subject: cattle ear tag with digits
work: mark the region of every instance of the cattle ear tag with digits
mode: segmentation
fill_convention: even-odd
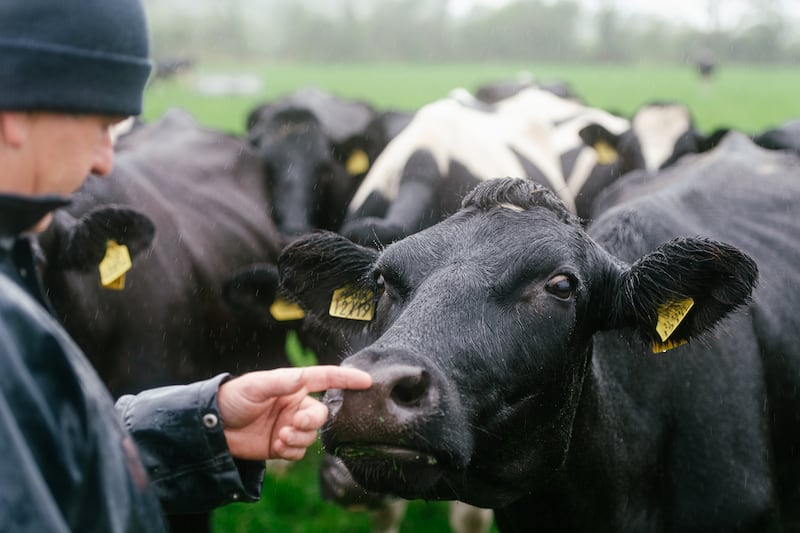
[[[278,321],[289,321],[302,319],[305,315],[303,309],[298,305],[285,299],[279,297],[274,300],[269,309],[271,316]]]
[[[356,149],[351,152],[348,158],[345,165],[349,174],[356,175],[366,172],[369,167],[369,159],[367,153],[360,149]]]
[[[115,240],[108,240],[106,246],[106,252],[98,267],[100,275],[100,282],[103,287],[114,290],[123,290],[125,281],[125,274],[132,268],[132,263],[127,246],[118,244]]]
[[[602,164],[605,165],[613,163],[618,159],[618,154],[615,148],[606,142],[604,141],[597,141],[593,146],[596,153],[598,164]]]
[[[334,317],[353,320],[371,321],[374,315],[374,294],[369,289],[355,290],[346,286],[333,291],[331,302],[329,310],[329,315]]]
[[[694,304],[694,300],[690,297],[685,299],[668,302],[659,308],[656,330],[662,342],[655,342],[653,348],[653,352],[663,352],[686,343],[686,340],[678,341],[669,341],[667,340],[684,319]]]

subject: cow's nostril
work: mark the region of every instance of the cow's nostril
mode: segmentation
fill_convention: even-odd
[[[402,377],[397,380],[392,389],[391,394],[392,400],[399,405],[405,407],[416,407],[420,406],[425,398],[427,398],[431,380],[429,373],[423,370],[416,374]]]

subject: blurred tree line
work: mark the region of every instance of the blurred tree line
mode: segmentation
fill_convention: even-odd
[[[225,57],[307,61],[365,62],[382,61],[445,62],[451,61],[592,62],[684,62],[706,57],[722,62],[759,63],[800,63],[800,39],[796,21],[784,15],[783,2],[797,0],[746,0],[746,8],[737,23],[721,23],[722,1],[706,0],[708,22],[703,29],[675,20],[625,13],[611,0],[601,0],[599,9],[588,11],[579,0],[514,0],[497,9],[480,8],[455,18],[444,0],[221,0],[212,2],[145,0],[152,28],[154,56],[192,55],[198,58]]]

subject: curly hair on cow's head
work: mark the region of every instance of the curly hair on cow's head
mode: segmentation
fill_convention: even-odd
[[[478,185],[464,197],[461,208],[474,207],[483,211],[500,206],[511,206],[526,210],[535,207],[543,207],[555,213],[561,221],[570,224],[580,224],[579,218],[567,208],[561,199],[551,190],[531,180],[522,178],[505,177],[484,181]]]

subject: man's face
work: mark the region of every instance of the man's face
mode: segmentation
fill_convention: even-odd
[[[113,164],[113,147],[108,128],[123,118],[95,115],[76,115],[41,112],[36,112],[29,115],[29,125],[27,141],[31,159],[31,195],[51,194],[70,195],[81,185],[89,174],[105,175],[111,172]]]

